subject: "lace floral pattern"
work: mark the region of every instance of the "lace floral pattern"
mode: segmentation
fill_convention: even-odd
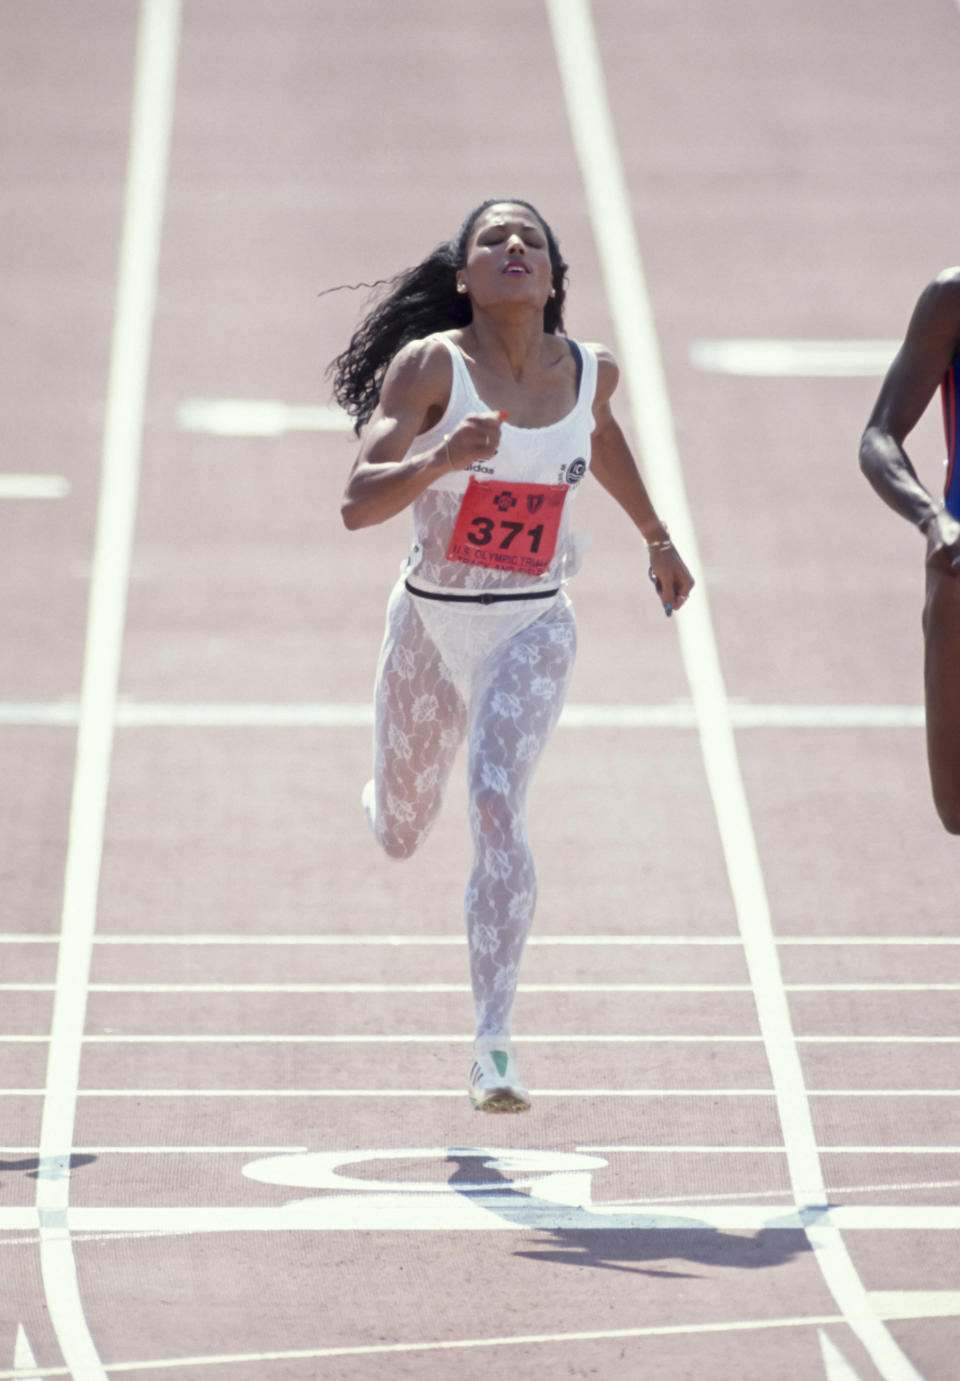
[[[475,857],[466,892],[465,913],[478,1038],[508,1035],[521,958],[534,913],[537,886],[525,821],[526,795],[534,768],[559,716],[576,653],[576,635],[571,604],[561,593],[542,611],[536,606],[471,609],[414,600],[400,583],[391,599],[377,682],[375,713],[375,779],[365,798],[371,825],[380,844],[392,857],[409,857],[426,838],[439,812],[453,760],[461,741],[468,739],[469,816]]]

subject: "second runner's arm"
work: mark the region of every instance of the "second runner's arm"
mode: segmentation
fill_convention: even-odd
[[[960,556],[960,524],[935,501],[919,479],[903,444],[936,392],[960,342],[960,269],[945,270],[923,291],[915,307],[902,344],[884,380],[859,446],[860,467],[874,489],[891,508],[919,528],[927,538],[927,560],[947,570]]]

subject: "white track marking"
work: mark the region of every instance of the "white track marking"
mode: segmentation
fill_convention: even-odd
[[[364,1045],[421,1044],[435,1046],[445,1044],[472,1045],[472,1037],[464,1034],[324,1034],[179,1034],[110,1034],[84,1035],[84,1045],[115,1044],[215,1045],[222,1044]],[[762,1044],[762,1036],[714,1034],[705,1035],[594,1034],[574,1035],[566,1033],[557,1035],[524,1034],[515,1041],[519,1047],[535,1044],[619,1044],[623,1045],[672,1044]],[[798,1036],[797,1044],[880,1045],[960,1045],[960,1036],[853,1036]],[[45,1044],[50,1038],[44,1035],[0,1035],[0,1044]]]
[[[751,1202],[764,1199],[783,1199],[783,1188],[761,1190],[749,1186],[739,1191],[716,1194],[681,1194],[623,1199],[603,1199],[603,1205],[626,1204],[646,1207],[653,1206],[694,1207],[701,1201],[708,1203],[731,1202]],[[876,1184],[865,1183],[846,1185],[829,1185],[830,1196],[843,1195],[891,1193],[910,1193],[959,1188],[960,1180],[920,1180],[916,1181]]]
[[[18,1323],[14,1346],[13,1371],[12,1375],[19,1376],[26,1372],[38,1377],[42,1381],[42,1375],[39,1371],[38,1364],[22,1324]]]
[[[209,934],[198,933],[126,934],[95,934],[93,944],[101,946],[305,946],[466,947],[466,937],[458,934],[275,934],[271,933]],[[528,938],[527,945],[536,947],[565,946],[592,947],[616,946],[711,947],[740,947],[743,943],[741,935],[714,935],[696,936],[643,934],[613,935],[535,935]],[[808,946],[812,947],[873,946],[927,947],[960,945],[959,936],[826,936],[807,937],[775,936],[777,946]],[[57,944],[60,938],[55,933],[0,932],[0,945]]]
[[[555,1333],[472,1339],[363,1345],[264,1352],[196,1355],[125,1362],[110,1362],[110,1374],[129,1374],[141,1371],[177,1370],[205,1366],[260,1366],[272,1362],[321,1360],[337,1357],[402,1355],[420,1352],[445,1352],[540,1345],[567,1345],[578,1342],[622,1341],[650,1337],[682,1337],[805,1328],[818,1328],[845,1323],[841,1315],[812,1315],[771,1319],[683,1325],[652,1325],[627,1329],[583,1331],[575,1333]],[[65,1368],[51,1368],[45,1374],[50,1377],[69,1375]],[[0,1370],[0,1381],[17,1381],[16,1373]],[[882,1313],[882,1306],[878,1303],[877,1310]]]
[[[409,946],[466,947],[466,936],[458,934],[230,934],[171,934],[148,935],[122,934],[101,934],[93,938],[96,945],[125,946],[129,945],[202,946],[375,946],[398,947]],[[571,935],[561,936],[542,935],[528,937],[527,946],[717,946],[738,947],[743,943],[738,935],[691,937],[640,935]],[[0,944],[55,944],[58,937],[53,934],[0,934]]]
[[[70,492],[70,485],[65,477],[49,475],[9,474],[0,474],[0,499],[53,499],[65,497]]]
[[[874,1291],[870,1292],[871,1301],[884,1318],[891,1319],[937,1318],[960,1316],[960,1291]]]
[[[139,702],[125,699],[115,707],[117,728],[210,727],[367,728],[373,724],[372,706],[365,702],[344,703],[276,702],[265,703],[211,702],[207,703]],[[922,705],[770,705],[732,702],[728,707],[730,725],[736,729],[789,728],[922,728],[925,721]],[[672,704],[567,704],[558,723],[561,729],[620,728],[692,729],[697,727],[695,707],[682,701]],[[73,702],[46,702],[0,703],[0,725],[23,727],[72,726],[78,722],[79,706]]]
[[[284,1145],[274,1146],[209,1145],[205,1146],[168,1146],[131,1145],[127,1146],[74,1146],[73,1155],[103,1155],[107,1154],[128,1155],[222,1155],[275,1154],[280,1155],[305,1153],[311,1148],[304,1146]],[[0,1154],[22,1156],[35,1155],[36,1147],[0,1147]]]
[[[41,1269],[52,1325],[74,1381],[107,1381],[84,1315],[67,1220],[71,1152],[109,779],[128,578],[136,513],[143,413],[149,359],[174,90],[179,24],[179,0],[143,0],[140,13],[126,190],[107,395],[99,504],[90,587],[83,679],[65,875],[61,933],[40,1141],[36,1203],[41,1235]]]
[[[227,1088],[150,1087],[144,1088],[84,1088],[78,1091],[78,1098],[95,1098],[244,1099],[401,1099],[405,1100],[431,1098],[460,1099],[466,1097],[462,1088],[295,1088],[284,1087],[258,1089],[245,1087]],[[735,1088],[724,1089],[706,1087],[691,1089],[610,1089],[535,1089],[530,1092],[539,1097],[574,1098],[718,1098],[770,1098],[775,1095],[772,1089]],[[0,1088],[0,1098],[43,1097],[43,1088]],[[908,1096],[907,1091],[889,1091],[896,1096]]]
[[[768,1146],[664,1146],[645,1144],[641,1145],[579,1146],[572,1148],[578,1152],[608,1155],[621,1154],[655,1154],[767,1154],[786,1155],[785,1149],[782,1145]],[[819,1149],[822,1155],[836,1155],[840,1154],[862,1156],[885,1155],[947,1155],[960,1154],[960,1146],[889,1147],[877,1146],[835,1146],[821,1144]]]
[[[450,1352],[491,1348],[555,1344],[567,1345],[575,1342],[620,1341],[633,1338],[698,1335],[806,1327],[842,1323],[843,1319],[835,1314],[769,1320],[693,1325],[671,1325],[572,1333],[517,1335],[505,1337],[389,1344],[375,1344],[278,1351],[187,1356],[131,1362],[111,1362],[109,1368],[112,1375],[207,1366],[259,1366],[271,1362],[319,1360],[337,1357],[367,1357],[398,1355],[422,1352]],[[66,1368],[51,1368],[44,1374],[50,1378],[69,1375]],[[17,1381],[16,1372],[0,1370],[0,1381]]]
[[[77,1092],[76,1098],[226,1098],[239,1099],[374,1098],[381,1099],[462,1098],[464,1094],[461,1088],[434,1089],[422,1088],[299,1088],[279,1087],[260,1089],[241,1087],[213,1088],[151,1087],[83,1088]],[[705,1086],[684,1088],[537,1088],[530,1090],[533,1096],[578,1099],[587,1098],[626,1099],[772,1098],[778,1095],[774,1088],[718,1088]],[[880,1099],[939,1099],[960,1097],[960,1089],[952,1088],[919,1089],[910,1088],[851,1089],[813,1089],[808,1091],[809,1098]],[[0,1088],[0,1098],[43,1097],[44,1088]]]
[[[669,519],[675,541],[694,571],[703,570],[687,498],[654,320],[588,0],[546,0],[569,117],[619,345],[620,358],[646,472],[658,511]],[[794,1196],[798,1204],[825,1204],[826,1195],[803,1073],[782,979],[761,866],[736,749],[733,726],[703,578],[677,622],[677,632],[697,716],[703,758],[777,1098]],[[823,1225],[806,1229],[819,1267],[834,1298],[886,1381],[920,1381],[919,1375],[881,1321],[872,1313],[865,1289],[836,1228]]]
[[[846,1232],[955,1232],[960,1230],[960,1205],[848,1205],[819,1210],[799,1210],[786,1193],[780,1204],[718,1203],[679,1205],[666,1212],[652,1212],[641,1204],[590,1202],[581,1206],[519,1196],[506,1190],[489,1194],[354,1192],[319,1197],[303,1195],[277,1206],[194,1205],[70,1206],[67,1219],[71,1233],[163,1233],[170,1234],[320,1232],[390,1232],[472,1231],[523,1233],[532,1230],[655,1232],[757,1232],[831,1230]],[[37,1232],[38,1220],[34,1207],[0,1207],[0,1233]]]
[[[872,377],[885,375],[899,346],[900,341],[878,340],[841,340],[729,339],[694,341],[689,350],[691,362],[700,370],[755,377]]]
[[[73,1148],[73,1155],[200,1155],[293,1154],[306,1153],[310,1148],[303,1146],[244,1146],[232,1145],[184,1146],[179,1145],[153,1146],[128,1145],[124,1146],[78,1145]],[[572,1148],[577,1153],[644,1155],[753,1155],[757,1154],[785,1156],[785,1148],[781,1145],[747,1146],[714,1145],[651,1145],[582,1146]],[[960,1155],[960,1146],[854,1146],[833,1146],[821,1144],[820,1150],[823,1155],[853,1155],[859,1157],[911,1155],[938,1157]],[[36,1155],[36,1146],[0,1146],[0,1155],[23,1157]]]
[[[273,400],[239,399],[194,399],[184,401],[178,409],[177,420],[182,430],[225,436],[276,437],[296,430],[350,432],[353,427],[352,419],[337,406],[296,406]]]
[[[822,1330],[818,1328],[818,1335],[824,1367],[826,1381],[861,1381],[860,1375],[853,1368],[842,1355],[839,1350]]]
[[[468,983],[373,983],[361,982],[327,983],[311,982],[235,983],[221,982],[199,983],[119,983],[90,983],[87,990],[91,993],[120,994],[126,993],[181,994],[219,993],[345,994],[464,993],[471,991]],[[750,984],[613,983],[519,983],[518,992],[528,994],[562,993],[573,994],[611,993],[748,993],[752,991]],[[783,984],[784,993],[953,992],[960,990],[960,983],[866,983]],[[0,992],[50,992],[56,990],[53,983],[25,982],[21,983],[0,983]]]

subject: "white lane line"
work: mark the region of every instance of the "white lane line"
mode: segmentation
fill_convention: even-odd
[[[818,1329],[818,1336],[826,1381],[861,1381],[860,1375],[850,1364],[836,1346],[822,1329]]]
[[[340,1099],[417,1099],[430,1098],[461,1099],[466,1097],[462,1088],[299,1088],[281,1087],[258,1089],[245,1087],[225,1088],[188,1088],[180,1086],[173,1088],[81,1088],[76,1097],[83,1098],[256,1099]],[[533,1089],[530,1094],[541,1097],[570,1098],[596,1097],[601,1098],[769,1098],[775,1096],[772,1089],[735,1088],[731,1089],[704,1088],[700,1089],[608,1089]],[[43,1097],[44,1088],[0,1088],[0,1098]],[[912,1091],[894,1090],[892,1096],[914,1096]]]
[[[244,1087],[216,1088],[143,1088],[80,1088],[76,1098],[233,1098],[237,1099],[296,1098],[463,1098],[463,1089],[395,1088],[297,1088],[281,1087],[258,1089]],[[685,1099],[708,1098],[772,1098],[778,1096],[774,1088],[726,1088],[644,1088],[584,1087],[568,1089],[536,1088],[530,1092],[536,1097],[572,1098]],[[911,1088],[849,1089],[813,1089],[808,1091],[808,1098],[877,1099],[939,1099],[960,1097],[960,1088],[919,1089]],[[0,1088],[0,1098],[43,1097],[44,1088]]]
[[[204,993],[352,994],[463,993],[471,991],[468,983],[376,983],[356,982],[334,983],[307,982],[239,983],[219,982],[199,983],[112,983],[89,983],[87,990],[91,993],[197,994]],[[517,991],[528,994],[562,993],[573,994],[618,993],[751,993],[750,984],[615,983],[521,983]],[[783,984],[784,993],[956,992],[960,989],[960,983],[822,983],[818,984]],[[0,992],[53,992],[56,985],[42,982],[0,983]]]
[[[228,1155],[233,1154],[248,1155],[287,1154],[308,1153],[310,1148],[306,1146],[289,1145],[261,1146],[252,1145],[162,1146],[139,1145],[117,1146],[78,1146],[73,1147],[73,1155],[181,1155]],[[36,1147],[0,1147],[0,1155],[30,1156],[36,1154]]]
[[[695,340],[690,346],[689,355],[694,366],[704,371],[755,377],[871,377],[885,375],[901,342],[890,340],[838,340],[760,339]]]
[[[93,944],[103,946],[303,946],[466,947],[466,936],[445,934],[402,934],[385,932],[370,934],[178,933],[144,934],[98,934],[93,937]],[[588,947],[622,946],[701,947],[742,947],[741,935],[708,935],[698,936],[643,934],[615,935],[572,934],[568,935],[535,935],[528,938],[527,945],[537,947],[567,946]],[[805,937],[775,936],[777,946],[839,947],[852,946],[936,947],[960,945],[960,936],[826,936]],[[56,933],[0,932],[0,945],[55,944],[60,940]]]
[[[729,1146],[725,1145],[707,1146],[664,1146],[644,1144],[640,1145],[578,1146],[573,1149],[578,1153],[611,1155],[616,1154],[735,1154],[767,1154],[786,1155],[784,1146]],[[936,1156],[960,1154],[960,1146],[897,1146],[893,1147],[873,1146],[836,1146],[821,1144],[819,1148],[822,1155],[850,1155],[863,1156],[886,1155],[932,1155]]]
[[[111,1033],[85,1035],[83,1044],[252,1045],[290,1044],[311,1045],[364,1045],[422,1044],[436,1047],[443,1044],[472,1045],[472,1037],[464,1034],[252,1034],[248,1033],[228,1034],[134,1034]],[[694,1034],[653,1035],[649,1034],[562,1034],[556,1035],[526,1034],[516,1040],[518,1047],[535,1044],[576,1044],[661,1045],[686,1044],[714,1045],[721,1044],[762,1044],[760,1035]],[[797,1036],[798,1044],[821,1045],[827,1044],[864,1046],[881,1045],[937,1046],[960,1044],[960,1036],[853,1036]],[[45,1044],[50,1038],[45,1035],[0,1035],[0,1044]]]
[[[100,934],[93,938],[96,945],[245,946],[373,946],[402,947],[406,946],[465,947],[467,942],[464,935],[398,934],[204,934],[200,933],[176,934]],[[528,938],[527,946],[718,946],[739,947],[742,943],[740,935],[720,936],[569,935],[563,936],[539,935]],[[0,935],[0,944],[35,944],[56,943],[56,935],[7,933]]]
[[[462,983],[381,983],[350,982],[346,983],[89,983],[89,993],[123,994],[128,993],[165,994],[238,993],[319,994],[336,995],[365,994],[458,994],[471,992],[470,985]],[[721,984],[654,984],[632,983],[615,984],[544,983],[520,985],[519,991],[529,994],[560,993],[750,993],[749,985]],[[46,983],[0,983],[0,992],[53,992],[54,985]]]
[[[291,405],[275,400],[241,399],[192,399],[183,401],[177,412],[178,424],[182,430],[232,437],[278,437],[292,431],[318,431],[351,432],[353,427],[352,419],[339,407]]]
[[[772,1319],[669,1325],[652,1325],[623,1329],[504,1336],[455,1340],[360,1345],[262,1352],[196,1355],[109,1363],[110,1374],[129,1374],[141,1371],[180,1370],[188,1367],[217,1366],[259,1366],[272,1362],[319,1360],[338,1357],[402,1355],[421,1352],[449,1352],[495,1348],[554,1345],[568,1346],[577,1342],[612,1342],[651,1337],[683,1337],[805,1328],[816,1328],[819,1332],[825,1326],[845,1323],[841,1315],[809,1315]],[[871,1292],[877,1312],[884,1316],[885,1294]],[[936,1311],[944,1308],[937,1299],[937,1292],[928,1292],[930,1307]],[[57,1367],[45,1371],[49,1377],[68,1375],[67,1369]],[[17,1373],[0,1370],[0,1381],[16,1381]],[[890,1313],[887,1318],[922,1317],[917,1314]],[[936,1312],[924,1317],[944,1316]]]
[[[367,728],[373,724],[372,705],[365,703],[257,703],[227,702],[184,703],[123,701],[116,708],[117,728],[206,728],[210,727],[321,728]],[[922,705],[770,705],[732,702],[728,707],[729,721],[734,729],[922,728],[925,721]],[[685,702],[659,705],[570,704],[564,707],[559,723],[560,729],[656,728],[695,729],[698,723],[694,706]],[[75,702],[0,702],[0,725],[20,727],[62,727],[77,724],[80,709]]]
[[[39,1371],[37,1361],[30,1344],[22,1323],[18,1323],[15,1338],[12,1375],[21,1377],[27,1374],[37,1377],[39,1381],[43,1381],[43,1374]]]
[[[731,710],[723,680],[695,532],[686,493],[656,329],[588,0],[546,0],[573,138],[581,170],[642,457],[657,509],[669,519],[678,547],[700,578],[699,588],[677,621],[677,632],[697,716],[702,753],[777,1098],[794,1196],[798,1204],[824,1204],[826,1195],[800,1057],[794,1037],[750,811],[738,761]],[[920,1381],[919,1375],[881,1321],[871,1313],[867,1293],[836,1229],[808,1228],[808,1238],[826,1282],[844,1316],[866,1348],[885,1381]]]
[[[726,1202],[736,1203],[767,1199],[781,1200],[785,1192],[783,1188],[763,1190],[747,1186],[739,1191],[716,1194],[677,1194],[666,1196],[602,1200],[605,1206],[621,1204],[639,1207],[659,1207],[671,1205],[677,1208],[685,1206],[693,1207],[699,1202],[713,1203]],[[947,1180],[899,1182],[876,1184],[864,1183],[828,1186],[831,1196],[882,1193],[910,1193],[959,1188],[960,1180]]]
[[[960,936],[863,936],[781,937],[776,937],[777,946],[812,946],[816,947],[835,946],[896,946],[903,947],[918,946],[923,947],[960,945]]]
[[[329,1358],[401,1355],[423,1352],[449,1352],[493,1348],[555,1344],[568,1345],[575,1342],[619,1341],[636,1338],[730,1333],[819,1326],[845,1322],[838,1314],[754,1321],[689,1325],[670,1325],[571,1333],[501,1336],[490,1338],[386,1344],[373,1344],[264,1352],[198,1355],[130,1362],[111,1362],[108,1367],[111,1374],[208,1366],[260,1366],[272,1362],[320,1360]],[[50,1377],[69,1375],[67,1368],[49,1368],[44,1374]],[[16,1381],[18,1373],[0,1370],[0,1381]]]
[[[888,1319],[910,1319],[960,1316],[960,1291],[953,1290],[937,1291],[872,1291],[870,1295],[871,1301],[881,1314]]]
[[[77,1233],[152,1232],[199,1234],[212,1233],[366,1231],[374,1233],[448,1231],[516,1232],[558,1229],[593,1232],[602,1229],[635,1232],[701,1232],[708,1230],[744,1232],[809,1230],[815,1223],[844,1231],[956,1233],[960,1228],[960,1207],[956,1204],[926,1205],[843,1205],[820,1209],[799,1210],[786,1195],[780,1203],[697,1203],[684,1212],[651,1212],[639,1204],[589,1202],[574,1205],[531,1196],[518,1199],[515,1190],[487,1195],[451,1193],[449,1185],[439,1185],[435,1198],[443,1201],[442,1216],[428,1214],[430,1191],[416,1194],[375,1190],[298,1198],[276,1206],[197,1205],[71,1206],[68,1216],[70,1230]],[[32,1206],[0,1207],[0,1232],[36,1232],[38,1212]]]
[[[421,1044],[435,1047],[446,1044],[473,1046],[473,1037],[462,1034],[398,1034],[382,1035],[360,1034],[181,1034],[111,1034],[85,1035],[85,1045],[109,1044],[246,1045],[292,1044],[297,1045],[364,1045]],[[573,1035],[566,1033],[559,1035],[525,1035],[516,1039],[518,1047],[535,1044],[705,1044],[760,1044],[763,1038],[758,1035]],[[0,1036],[0,1044],[44,1044],[49,1038],[43,1035]],[[903,1038],[919,1044],[924,1038]],[[942,1039],[960,1043],[959,1037]],[[851,1038],[852,1041],[864,1043],[864,1038]]]
[[[0,474],[0,499],[54,499],[64,497],[70,492],[70,485],[67,479],[61,476],[28,474]]]
[[[40,1139],[36,1202],[41,1234],[40,1256],[45,1295],[59,1346],[75,1381],[107,1381],[84,1315],[66,1214],[69,1201],[70,1160],[98,890],[129,571],[136,514],[143,413],[148,371],[174,90],[179,26],[179,0],[144,0],[140,10],[129,151],[102,454],[100,495],[90,586],[83,680],[65,874],[61,935]]]
[[[248,1146],[222,1144],[201,1146],[172,1144],[161,1146],[121,1145],[75,1145],[73,1155],[230,1155],[307,1154],[311,1148],[302,1145]],[[573,1149],[578,1153],[645,1155],[786,1155],[783,1145],[645,1145],[579,1146]],[[820,1150],[823,1155],[850,1155],[860,1157],[887,1156],[960,1156],[960,1146],[833,1146],[821,1143]],[[22,1157],[35,1156],[37,1148],[32,1145],[22,1146],[0,1146],[0,1155]]]

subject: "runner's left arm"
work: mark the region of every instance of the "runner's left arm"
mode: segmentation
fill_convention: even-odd
[[[927,539],[927,562],[949,571],[960,563],[960,524],[935,501],[921,482],[905,448],[905,441],[931,401],[960,344],[960,268],[941,272],[925,289],[916,304],[902,344],[884,380],[859,446],[860,468],[878,494],[891,508],[916,526]]]
[[[594,410],[596,426],[593,436],[591,470],[602,485],[633,521],[646,542],[655,544],[649,551],[649,565],[661,600],[665,607],[679,608],[694,587],[694,580],[674,546],[661,549],[655,545],[668,538],[667,530],[656,512],[627,441],[611,409],[610,400],[619,380],[619,367],[610,353],[603,346],[591,346],[598,358],[598,379]]]

